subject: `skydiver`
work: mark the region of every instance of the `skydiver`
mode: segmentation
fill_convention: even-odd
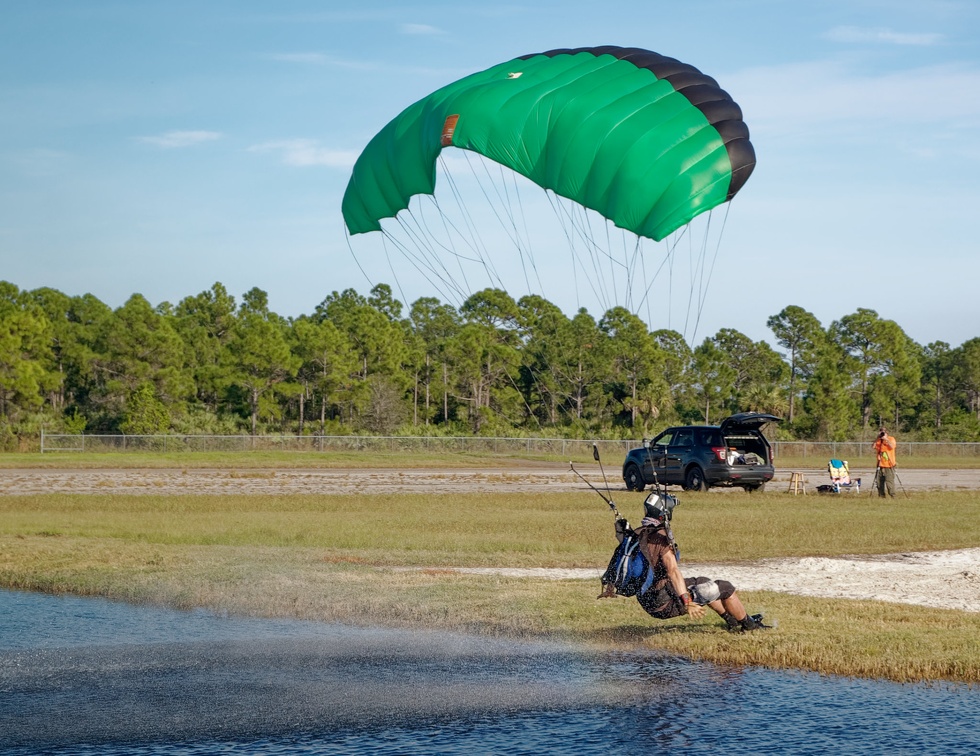
[[[679,566],[675,546],[669,524],[676,501],[675,497],[651,493],[644,502],[644,516],[641,527],[632,532],[627,521],[621,518],[616,521],[617,538],[621,541],[628,535],[638,540],[639,548],[652,571],[652,580],[648,578],[649,587],[635,593],[640,604],[647,613],[658,619],[669,619],[686,613],[690,618],[701,619],[704,615],[704,606],[708,606],[725,620],[729,632],[738,633],[770,628],[761,622],[761,615],[750,616],[745,609],[732,583],[724,580],[713,580],[706,577],[684,578]],[[608,598],[617,595],[616,577],[619,554],[618,549],[602,578],[603,589],[598,598]]]

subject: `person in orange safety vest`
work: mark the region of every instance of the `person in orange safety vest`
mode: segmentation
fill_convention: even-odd
[[[892,436],[888,435],[886,428],[882,426],[873,445],[877,458],[877,488],[880,497],[889,496],[895,498],[894,488],[897,440]]]

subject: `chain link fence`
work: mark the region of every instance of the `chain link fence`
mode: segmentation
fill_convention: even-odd
[[[591,457],[593,441],[569,439],[474,437],[345,436],[227,435],[108,435],[86,434],[78,435],[41,433],[41,453],[64,452],[111,453],[120,452],[244,452],[267,451],[319,452],[412,453],[454,453],[480,455],[525,456]],[[595,442],[601,449],[620,456],[637,443],[628,440]]]
[[[482,455],[545,457],[580,459],[591,457],[594,442],[604,457],[613,460],[640,444],[640,440],[592,440],[532,438],[364,436],[208,435],[142,435],[50,434],[42,433],[40,451],[44,453],[63,452],[113,453],[122,452],[155,452],[166,453],[283,451],[306,452],[450,453]],[[821,466],[829,458],[852,459],[871,455],[869,441],[826,442],[800,441],[772,441],[775,457],[812,459]],[[900,442],[897,453],[909,457],[980,457],[980,442]]]

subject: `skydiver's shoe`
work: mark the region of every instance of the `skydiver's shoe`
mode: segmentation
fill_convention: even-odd
[[[742,628],[738,620],[737,620],[727,611],[720,616],[726,621],[726,628],[728,632],[733,633],[741,632]]]
[[[728,631],[734,633],[740,633],[749,632],[766,629],[772,629],[772,626],[762,623],[763,614],[756,614],[754,615],[748,615],[740,621],[733,625],[729,623]]]
[[[771,626],[767,625],[762,622],[763,616],[762,614],[757,614],[753,615],[747,615],[741,622],[742,627],[745,632],[767,629],[771,629]]]

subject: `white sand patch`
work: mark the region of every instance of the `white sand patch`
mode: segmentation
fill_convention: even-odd
[[[953,551],[907,553],[881,556],[824,558],[816,557],[759,560],[750,564],[737,565],[680,563],[686,577],[703,576],[731,581],[741,591],[773,591],[805,596],[883,601],[973,612],[980,612],[980,547]],[[601,569],[485,568],[451,568],[455,573],[558,580],[575,579],[596,581],[597,594]]]

